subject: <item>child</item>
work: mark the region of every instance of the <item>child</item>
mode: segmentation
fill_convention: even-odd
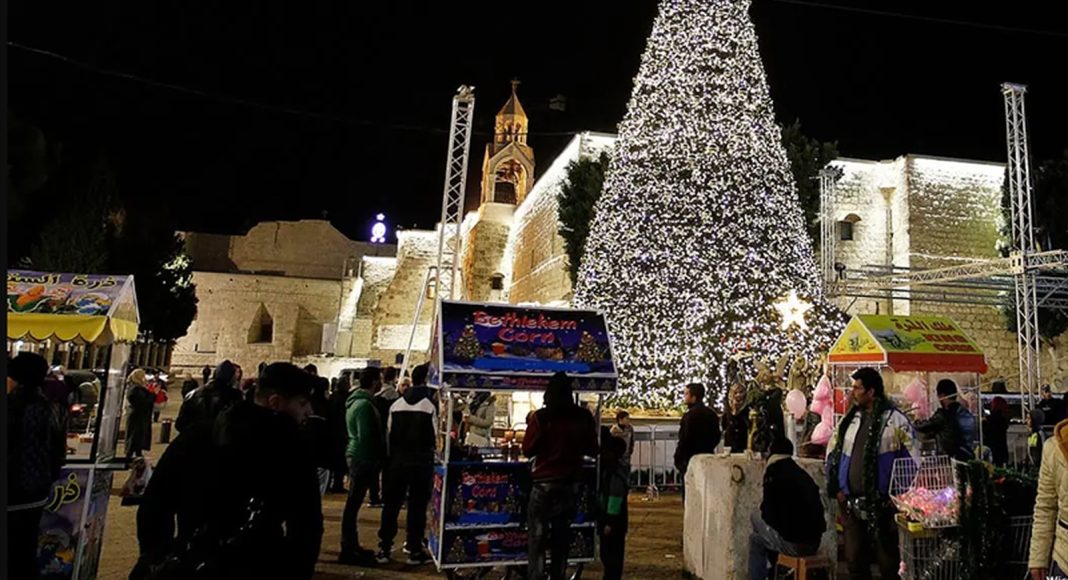
[[[627,445],[623,438],[609,436],[602,439],[600,497],[600,517],[599,527],[601,550],[600,555],[604,569],[603,579],[608,580],[618,580],[622,578],[626,534],[628,529],[627,501],[629,482],[629,467],[623,460]]]

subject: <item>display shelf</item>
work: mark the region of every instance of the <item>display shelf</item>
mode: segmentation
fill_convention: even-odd
[[[516,529],[526,527],[526,522],[510,522],[499,524],[487,523],[469,524],[447,523],[443,526],[446,531],[459,530],[501,529]],[[582,523],[573,523],[571,526],[572,529],[579,529],[595,527],[595,522],[584,522]]]

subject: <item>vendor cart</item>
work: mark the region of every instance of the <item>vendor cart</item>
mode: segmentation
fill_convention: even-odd
[[[82,398],[75,397],[88,420],[73,412],[68,414],[67,460],[42,516],[39,538],[40,577],[44,580],[90,580],[96,578],[114,470],[126,470],[126,463],[116,459],[116,449],[124,396],[125,377],[132,344],[138,333],[139,317],[133,277],[50,273],[10,270],[7,279],[7,344],[9,354],[25,351],[37,352],[49,359],[57,353],[57,346],[62,346],[67,354],[80,348],[94,354],[88,366],[95,369],[97,358],[104,361],[100,391],[89,409]]]
[[[597,395],[595,418],[599,424],[603,395],[616,390],[617,378],[608,330],[603,316],[595,311],[443,301],[439,305],[430,354],[430,384],[439,388],[442,423],[440,452],[434,474],[429,547],[435,564],[451,578],[481,578],[497,567],[507,575],[521,570],[527,563],[527,507],[530,485],[530,463],[520,452],[525,423],[510,418],[488,447],[462,447],[453,417],[467,395],[484,390],[499,393],[544,391],[553,373],[564,371],[572,380],[575,393]],[[598,541],[593,517],[598,477],[598,458],[587,458],[583,490],[578,499],[578,515],[572,527],[569,562],[574,567],[573,578],[580,576],[583,564],[593,561]]]
[[[981,419],[982,407],[979,395],[980,375],[987,371],[985,356],[975,343],[954,321],[944,317],[921,316],[854,315],[829,352],[830,376],[833,385],[834,419],[835,425],[850,407],[851,374],[860,367],[874,367],[882,373],[887,396],[915,418],[924,419],[938,409],[939,403],[935,389],[937,382],[945,378],[952,379],[958,386],[960,403],[976,417],[975,442],[982,447]]]

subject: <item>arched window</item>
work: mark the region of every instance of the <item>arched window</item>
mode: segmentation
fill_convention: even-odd
[[[854,230],[855,224],[862,220],[857,214],[849,214],[842,220],[837,223],[838,237],[840,241],[850,241],[854,240],[855,231]]]
[[[254,344],[273,343],[273,319],[268,312],[264,304],[261,303],[254,317],[248,333],[248,343]]]
[[[490,280],[490,284],[491,290],[497,290],[495,291],[503,290],[504,282],[504,275],[500,273],[495,273]]]

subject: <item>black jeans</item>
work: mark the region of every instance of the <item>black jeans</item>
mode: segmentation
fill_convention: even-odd
[[[406,546],[409,550],[416,552],[422,549],[427,519],[427,508],[431,492],[433,473],[433,464],[415,465],[401,465],[391,464],[385,468],[383,478],[384,504],[379,535],[381,549],[387,552],[391,550],[397,531],[397,521],[400,509],[406,494],[408,498],[407,509]]]
[[[871,580],[871,566],[874,558],[883,580],[899,580],[898,573],[900,562],[898,531],[893,521],[893,514],[889,511],[879,517],[879,533],[877,538],[873,538],[868,526],[869,522],[858,517],[847,508],[844,513],[844,523],[845,555],[847,561],[850,580]]]
[[[370,494],[370,503],[375,504],[381,504],[382,502],[381,487],[380,482],[383,475],[383,470],[380,464],[376,469],[374,475],[371,479],[369,490]]]
[[[604,535],[604,526],[601,525],[600,556],[603,566],[603,580],[621,580],[624,566],[625,544],[627,529],[625,525],[621,528],[613,527],[610,535]]]
[[[528,580],[543,580],[545,576],[545,552],[547,536],[550,544],[550,579],[555,580],[564,580],[566,571],[571,535],[571,526],[576,516],[576,483],[563,481],[555,482],[535,482],[532,488],[528,508]]]
[[[7,511],[8,521],[8,529],[7,548],[10,560],[9,565],[9,578],[14,578],[31,580],[39,577],[37,561],[38,542],[40,523],[43,507],[13,511]]]
[[[350,460],[349,471],[350,483],[341,523],[341,554],[355,554],[360,548],[358,537],[358,513],[372,480],[377,477],[379,467],[377,463],[371,462]]]

